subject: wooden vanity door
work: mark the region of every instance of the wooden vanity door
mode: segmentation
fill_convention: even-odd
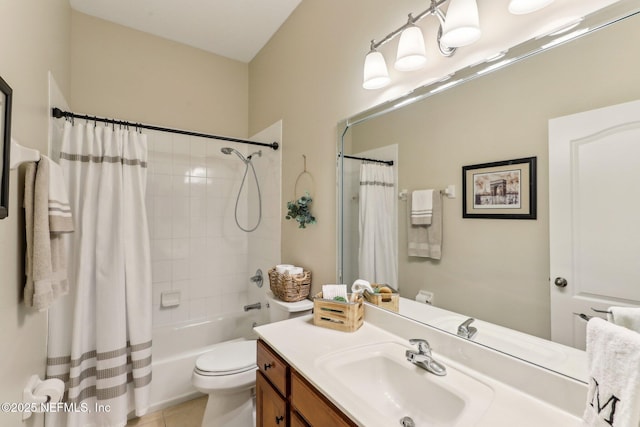
[[[640,100],[549,120],[549,184],[551,335],[553,341],[584,349],[586,322],[573,313],[605,317],[591,309],[606,310],[611,306],[640,306],[640,227],[638,223],[640,206]]]
[[[257,427],[283,427],[287,426],[288,418],[287,404],[285,400],[269,383],[261,372],[257,372],[256,377],[256,413]]]

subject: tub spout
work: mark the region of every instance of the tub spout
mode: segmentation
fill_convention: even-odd
[[[246,305],[243,307],[245,312],[256,309],[261,309],[261,303],[259,302],[255,303]]]

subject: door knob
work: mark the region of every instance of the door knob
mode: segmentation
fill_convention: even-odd
[[[555,277],[554,284],[558,287],[563,288],[567,286],[568,283],[566,279],[561,277],[557,277],[556,279]]]

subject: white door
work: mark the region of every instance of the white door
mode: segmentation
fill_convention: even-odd
[[[591,309],[604,310],[611,306],[640,305],[640,100],[549,120],[550,285],[552,341],[584,349],[586,322],[576,314],[607,317]]]

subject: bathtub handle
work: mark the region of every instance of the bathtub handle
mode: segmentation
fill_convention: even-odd
[[[279,424],[281,423],[279,422],[284,420],[284,416],[280,415],[282,416],[277,416],[276,419],[276,424],[280,425]]]
[[[274,366],[270,363],[267,364],[266,362],[264,365],[264,369],[265,371],[268,370],[268,369],[273,367]]]

